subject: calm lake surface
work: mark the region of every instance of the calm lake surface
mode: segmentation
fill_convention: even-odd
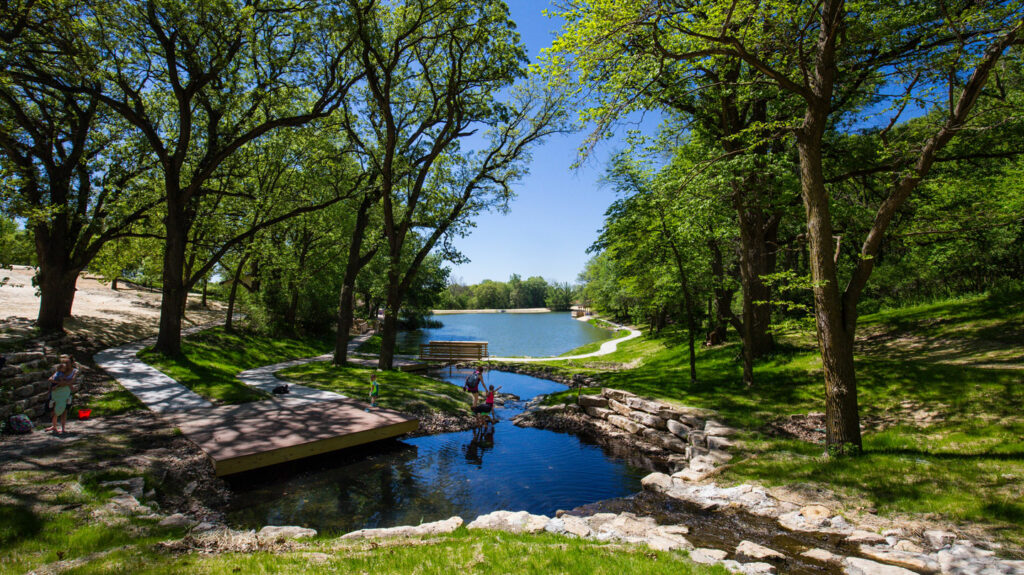
[[[439,315],[431,318],[444,323],[443,327],[411,331],[399,332],[397,344],[399,353],[416,353],[420,343],[432,340],[467,341],[487,341],[490,356],[528,356],[539,357],[556,356],[589,343],[612,337],[615,333],[572,318],[568,311],[536,314],[515,314],[511,313]]]
[[[518,395],[522,400],[495,409],[500,420],[488,434],[468,431],[377,443],[300,462],[240,475],[230,479],[234,494],[228,521],[241,527],[258,528],[264,525],[302,525],[329,532],[345,532],[362,528],[417,524],[459,515],[468,522],[479,515],[502,509],[552,515],[559,509],[569,509],[599,500],[625,496],[641,490],[640,480],[650,471],[630,464],[624,457],[576,435],[513,426],[509,420],[522,411],[525,402],[537,395],[566,389],[561,384],[518,374],[491,371],[485,375],[486,382],[501,386],[500,392]],[[468,372],[456,372],[446,379],[460,387]]]

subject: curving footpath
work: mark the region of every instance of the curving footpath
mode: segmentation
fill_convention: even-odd
[[[159,413],[169,413],[214,408],[214,404],[158,370],[139,360],[136,354],[145,347],[154,343],[157,338],[153,337],[98,352],[94,357],[95,363],[135,396],[150,410]],[[288,367],[316,361],[324,361],[333,357],[329,355],[300,359],[246,371],[237,376],[243,383],[270,393],[274,387],[286,383],[276,378],[273,374]],[[268,401],[304,400],[317,401],[328,401],[347,398],[343,395],[289,383],[289,395],[273,396]],[[354,338],[349,344],[350,353],[368,338],[368,334]],[[182,336],[190,335],[214,326],[204,325],[182,330]]]

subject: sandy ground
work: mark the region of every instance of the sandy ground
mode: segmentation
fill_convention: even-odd
[[[161,293],[138,288],[120,287],[116,291],[99,282],[96,277],[84,274],[79,279],[71,317],[65,323],[65,328],[69,333],[89,336],[109,345],[115,345],[155,335],[158,329]],[[38,311],[39,299],[32,284],[34,269],[26,266],[15,266],[13,270],[0,270],[0,279],[9,278],[0,289],[0,341],[30,334]],[[210,300],[208,309],[200,308],[200,295],[190,295],[183,327],[211,322],[223,319],[223,306]]]

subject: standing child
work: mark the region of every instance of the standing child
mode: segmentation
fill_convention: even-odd
[[[370,381],[370,390],[369,395],[370,403],[371,407],[377,407],[377,401],[379,397],[379,385],[377,381],[377,373],[375,372],[371,374]]]
[[[55,373],[49,378],[50,384],[50,395],[49,406],[52,410],[52,425],[45,431],[52,431],[59,434],[65,433],[68,403],[70,403],[74,382],[78,374],[77,368],[74,359],[69,355],[65,354],[60,356],[60,364]],[[60,431],[57,431],[58,416],[60,420]]]

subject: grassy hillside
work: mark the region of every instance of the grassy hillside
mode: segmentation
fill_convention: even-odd
[[[874,509],[883,514],[928,513],[954,523],[974,523],[1016,546],[1024,545],[1024,504],[1020,487],[1024,479],[1024,309],[1024,296],[1009,294],[998,296],[976,296],[883,312],[863,317],[857,356],[858,387],[866,453],[861,458],[832,460],[823,457],[824,386],[819,355],[809,344],[783,343],[775,355],[756,364],[754,386],[743,386],[736,343],[699,351],[697,383],[690,383],[684,334],[676,333],[628,342],[620,353],[589,363],[558,362],[569,369],[591,372],[618,364],[619,370],[601,375],[602,384],[670,401],[718,410],[726,421],[746,430],[745,456],[724,469],[720,479],[728,481],[756,480],[768,485],[801,484],[831,492],[850,509]]]

